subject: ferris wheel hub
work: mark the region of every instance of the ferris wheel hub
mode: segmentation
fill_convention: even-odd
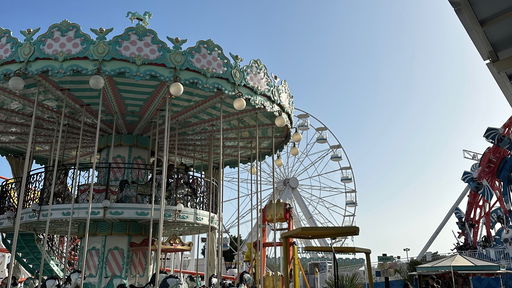
[[[285,187],[287,186],[293,189],[297,189],[299,186],[299,182],[297,178],[295,177],[290,177],[292,178],[287,178],[282,181],[285,183],[283,183]]]

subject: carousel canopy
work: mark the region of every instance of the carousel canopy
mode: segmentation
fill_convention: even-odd
[[[184,85],[184,94],[170,99],[170,154],[173,158],[177,149],[177,160],[204,166],[209,154],[218,162],[220,146],[221,114],[222,118],[224,165],[237,165],[239,144],[242,163],[255,160],[256,134],[258,130],[260,159],[273,152],[273,139],[275,151],[281,149],[288,140],[293,101],[287,82],[269,74],[261,60],[252,60],[243,66],[241,57],[231,54],[227,57],[220,46],[211,40],[199,41],[192,47],[184,48],[187,39],[167,37],[168,43],[159,38],[156,32],[146,27],[148,16],[130,12],[131,18],[140,21],[136,26],[126,28],[122,34],[108,38],[113,29],[90,29],[92,36],[84,32],[79,25],[66,20],[50,26],[44,33],[39,33],[41,28],[22,30],[24,39],[20,41],[8,30],[0,28],[0,138],[0,155],[25,154],[35,95],[39,99],[36,117],[33,156],[44,164],[49,157],[58,131],[62,109],[65,109],[63,136],[63,158],[70,162],[76,154],[82,115],[84,115],[83,159],[94,155],[94,141],[100,94],[103,93],[102,118],[100,125],[100,150],[111,144],[111,135],[115,135],[115,145],[131,145],[147,148],[159,122],[159,139],[163,139],[163,123],[166,97],[170,96],[169,85],[177,80]],[[25,85],[21,91],[11,90],[8,81],[15,76],[23,77]],[[92,89],[89,83],[91,76],[97,74],[103,77],[105,84],[101,90]],[[233,100],[243,97],[248,105],[242,110],[235,110]],[[279,128],[274,121],[279,114],[285,117],[287,125]],[[161,142],[158,154],[163,150]]]

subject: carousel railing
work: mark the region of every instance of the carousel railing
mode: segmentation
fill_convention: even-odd
[[[48,256],[52,260],[53,260],[64,273],[71,271],[78,268],[78,255],[80,243],[79,237],[73,236],[68,240],[66,236],[58,235],[48,235],[47,240],[47,248],[46,252]],[[39,234],[37,238],[39,247],[44,247],[42,242],[44,238],[44,234]]]
[[[153,177],[156,183],[155,204],[160,204],[161,186],[163,182],[159,168],[153,176],[153,167],[150,165],[134,163],[97,163],[95,171],[92,171],[92,163],[82,163],[77,167],[70,164],[60,165],[56,172],[53,204],[87,203],[91,184],[91,176],[93,176],[93,203],[101,203],[105,200],[116,203],[151,204]],[[174,206],[181,202],[185,207],[207,211],[211,209],[214,214],[217,209],[217,185],[215,181],[211,182],[200,174],[181,169],[170,167],[168,171],[166,197],[166,204]],[[40,206],[48,205],[53,181],[53,167],[41,167],[30,172],[27,183],[23,208],[31,208],[36,204]],[[0,187],[0,216],[8,211],[16,212],[19,197],[22,177],[5,180]],[[210,205],[210,199],[214,199]]]

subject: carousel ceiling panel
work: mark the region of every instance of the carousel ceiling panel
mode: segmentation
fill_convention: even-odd
[[[0,29],[0,41],[10,51],[2,50],[0,58],[0,110],[0,152],[4,154],[25,154],[36,92],[38,96],[35,127],[34,156],[44,163],[48,158],[54,145],[64,106],[64,158],[72,162],[79,142],[83,143],[81,155],[86,160],[96,153],[93,149],[98,114],[101,114],[100,137],[107,144],[106,137],[126,135],[153,138],[158,121],[160,146],[156,151],[159,156],[163,149],[165,102],[170,95],[169,84],[177,80],[184,85],[184,94],[170,98],[170,150],[176,149],[170,160],[206,165],[209,159],[219,165],[221,144],[223,152],[223,165],[237,165],[239,151],[243,163],[255,159],[256,138],[259,137],[260,158],[282,148],[289,139],[293,101],[287,82],[269,74],[265,65],[259,60],[252,60],[243,66],[241,57],[231,54],[227,57],[220,46],[211,40],[199,41],[193,46],[183,49],[186,40],[169,37],[170,45],[160,39],[156,32],[140,23],[109,39],[110,29],[91,29],[95,37],[85,33],[78,24],[63,21],[49,27],[44,33],[38,35],[39,29],[20,31],[25,38],[21,41],[14,37],[9,30]],[[8,80],[15,75],[25,80],[24,90],[16,92],[9,89]],[[89,85],[90,76],[98,74],[104,78],[105,84],[101,90],[94,90]],[[233,100],[239,97],[246,99],[246,108],[241,111],[234,109]],[[283,127],[275,127],[274,120],[280,114],[289,122]],[[79,135],[83,127],[83,138],[79,141]]]

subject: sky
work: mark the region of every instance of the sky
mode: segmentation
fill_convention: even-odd
[[[21,10],[17,1],[5,1],[0,26],[11,30],[20,38],[19,30],[40,27],[44,32],[49,25],[67,19],[80,24],[84,30],[101,27],[114,27],[114,33],[121,33],[130,23],[125,17],[127,11],[150,11],[154,14],[149,26],[163,36],[186,38],[190,45],[198,40],[211,38],[228,52],[240,55],[246,60],[260,58],[270,71],[287,80],[294,96],[296,106],[314,115],[327,125],[340,140],[351,160],[358,187],[358,207],[356,221],[361,231],[354,244],[372,249],[374,257],[383,253],[405,257],[404,248],[410,248],[409,256],[416,256],[465,186],[459,177],[473,163],[462,158],[462,148],[481,152],[489,145],[482,137],[486,127],[500,127],[510,115],[511,109],[447,0],[303,1],[80,1],[32,1]],[[431,247],[430,251],[449,252],[455,242],[452,231],[457,229],[453,217]],[[2,159],[0,163],[0,176],[11,176],[6,162]]]

